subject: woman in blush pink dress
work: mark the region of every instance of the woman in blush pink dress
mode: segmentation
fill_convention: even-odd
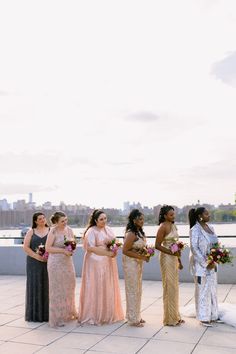
[[[107,243],[116,237],[114,235],[110,228],[106,226],[106,216],[104,212],[100,210],[95,210],[90,217],[89,224],[84,234],[84,247],[85,251],[82,274],[82,281],[80,293],[79,309],[78,322],[81,324],[86,323],[95,325],[110,324],[124,319],[123,309],[122,309],[117,265],[115,256],[117,255],[107,248]]]
[[[54,226],[49,233],[46,244],[46,251],[49,252],[48,262],[49,290],[49,325],[52,327],[60,327],[65,325],[65,322],[69,321],[77,317],[75,302],[75,288],[76,284],[75,271],[71,252],[65,249],[64,240],[64,236],[68,240],[74,241],[74,236],[71,228],[67,226],[67,216],[62,212],[55,212],[51,219]]]

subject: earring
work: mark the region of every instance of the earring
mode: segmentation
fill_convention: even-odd
[[[200,221],[203,221],[203,219],[204,218],[200,217]]]

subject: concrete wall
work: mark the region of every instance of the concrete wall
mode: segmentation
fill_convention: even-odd
[[[26,269],[26,256],[23,250],[21,245],[17,246],[0,246],[0,275],[26,275],[25,267]],[[218,279],[219,283],[225,283],[236,284],[236,248],[232,248],[232,251],[235,257],[234,260],[234,266],[229,265],[219,266]],[[159,261],[158,256],[154,256],[149,263],[145,263],[143,275],[143,279],[148,280],[161,280]],[[192,276],[189,271],[189,249],[187,248],[183,253],[182,257],[182,261],[184,268],[180,273],[180,281],[185,282],[192,282],[193,280]],[[73,257],[75,267],[77,276],[81,276],[81,272],[83,259],[83,250],[80,246]],[[123,278],[122,261],[122,253],[120,250],[117,257],[119,273],[120,278]]]

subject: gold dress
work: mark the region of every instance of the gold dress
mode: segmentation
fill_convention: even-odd
[[[181,319],[179,312],[179,281],[178,258],[175,256],[170,255],[160,252],[160,262],[162,278],[163,288],[163,296],[164,312],[163,325],[176,325]],[[174,239],[178,240],[179,236],[178,235],[176,226],[173,224],[171,232],[167,235],[161,245],[169,249],[170,245],[175,242]]]
[[[122,260],[123,264],[123,269],[125,282],[126,300],[126,317],[129,324],[135,324],[140,322],[141,318],[141,308],[142,286],[142,279],[143,265],[143,261],[139,259],[133,258],[124,255]],[[133,251],[138,250],[143,248],[146,244],[146,239],[140,236],[137,241],[134,242],[133,247]]]

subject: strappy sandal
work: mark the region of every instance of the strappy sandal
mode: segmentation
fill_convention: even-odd
[[[206,321],[202,321],[200,322],[203,326],[208,327],[212,327],[214,326],[210,323],[212,322]]]
[[[219,319],[213,320],[212,321],[212,322],[217,323],[221,323],[221,324],[225,322],[223,321],[222,320],[218,318]]]
[[[129,324],[131,325],[129,326],[140,327],[144,327],[144,324],[140,322],[136,323]]]
[[[178,321],[178,324],[182,324],[185,323],[185,320],[181,319]]]

